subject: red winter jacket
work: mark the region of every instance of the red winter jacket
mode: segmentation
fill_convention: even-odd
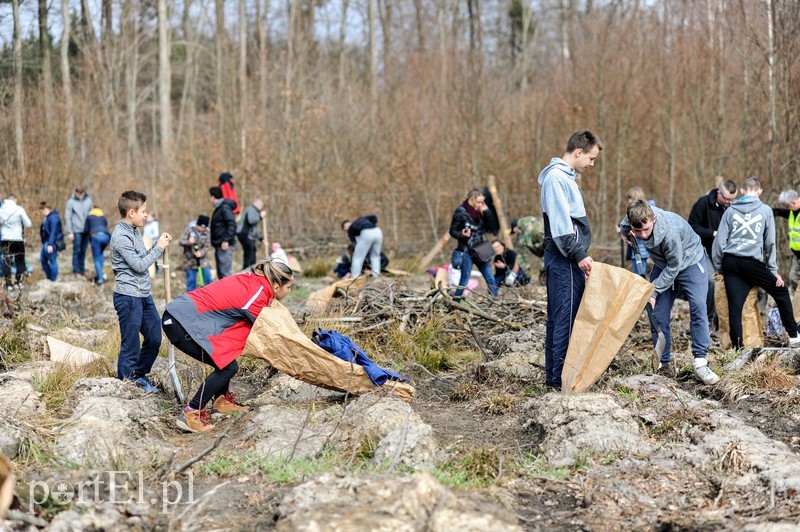
[[[211,357],[217,367],[223,368],[241,355],[252,326],[262,309],[270,304],[274,297],[273,289],[267,278],[250,272],[246,272],[227,277],[178,297],[167,305],[166,309],[172,316]]]

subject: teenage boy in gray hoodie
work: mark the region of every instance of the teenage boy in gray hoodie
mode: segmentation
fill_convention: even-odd
[[[593,260],[587,253],[591,242],[591,232],[581,192],[576,181],[578,173],[592,166],[604,146],[598,136],[587,128],[572,134],[568,141],[565,154],[560,158],[554,157],[539,175],[538,182],[541,186],[541,205],[544,223],[544,258],[547,292],[547,313],[545,355],[546,385],[556,389],[561,389],[561,375],[573,325],[585,286],[585,279],[590,274]]]
[[[150,250],[146,249],[139,229],[144,226],[147,216],[147,199],[144,193],[129,190],[122,193],[118,201],[118,210],[122,218],[113,231],[110,241],[110,263],[115,275],[115,286],[113,301],[119,320],[121,339],[117,377],[121,380],[131,380],[148,394],[158,393],[157,387],[150,382],[148,375],[158,354],[162,338],[160,316],[151,294],[151,284],[148,268],[160,257],[171,241],[171,235],[163,232]],[[140,344],[140,332],[144,340]]]
[[[775,224],[772,209],[761,202],[759,197],[763,189],[757,177],[748,177],[741,187],[742,197],[732,203],[723,216],[712,249],[712,258],[715,269],[724,276],[729,309],[730,331],[731,340],[735,349],[743,346],[742,311],[744,303],[751,288],[756,285],[762,288],[775,299],[783,325],[789,335],[789,347],[800,347],[797,324],[794,320],[792,304],[789,292],[778,272],[775,245]]]
[[[708,285],[706,267],[706,254],[699,237],[688,223],[680,215],[651,206],[645,200],[636,200],[628,205],[627,215],[620,224],[621,234],[626,237],[632,233],[644,244],[654,264],[650,279],[655,289],[649,303],[654,308],[654,317],[664,333],[666,344],[659,366],[659,373],[670,375],[676,374],[671,359],[670,315],[678,290],[683,289],[689,302],[691,347],[694,358],[694,374],[697,380],[709,385],[718,383],[719,378],[708,366],[706,357],[710,344],[709,325],[706,304]],[[653,330],[653,343],[657,341],[657,334]]]

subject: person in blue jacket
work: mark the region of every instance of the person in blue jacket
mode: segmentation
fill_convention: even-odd
[[[44,218],[40,230],[40,234],[42,241],[42,248],[40,254],[40,259],[46,278],[51,281],[56,281],[59,273],[57,258],[58,249],[57,242],[63,242],[64,234],[63,236],[62,223],[58,211],[51,208],[47,202],[43,201],[40,204],[40,209]]]

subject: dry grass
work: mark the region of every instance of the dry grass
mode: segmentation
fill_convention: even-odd
[[[110,361],[105,359],[99,359],[91,363],[80,366],[73,366],[65,364],[55,364],[44,373],[36,376],[33,383],[34,389],[42,394],[42,398],[48,409],[55,410],[63,404],[76,381],[81,378],[92,377],[113,377],[116,373]]]
[[[742,369],[723,376],[717,388],[723,399],[730,401],[735,401],[745,395],[750,395],[770,391],[792,388],[798,384],[798,379],[792,374],[774,358],[766,358],[747,365]]]

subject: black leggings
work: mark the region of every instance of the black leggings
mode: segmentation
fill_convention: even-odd
[[[223,395],[229,391],[229,383],[238,371],[238,362],[234,360],[223,368],[219,368],[210,357],[196,341],[192,339],[185,329],[168,311],[164,311],[162,318],[162,327],[166,336],[173,345],[189,356],[214,368],[214,370],[200,387],[188,405],[193,408],[202,409],[210,399]]]
[[[764,263],[751,257],[743,257],[725,254],[722,261],[722,268],[729,309],[730,333],[731,340],[735,348],[741,348],[743,344],[742,314],[744,303],[752,286],[758,286],[764,289],[775,301],[780,314],[782,323],[790,338],[797,335],[797,324],[794,320],[791,299],[786,285],[777,288],[775,275],[770,272]]]

